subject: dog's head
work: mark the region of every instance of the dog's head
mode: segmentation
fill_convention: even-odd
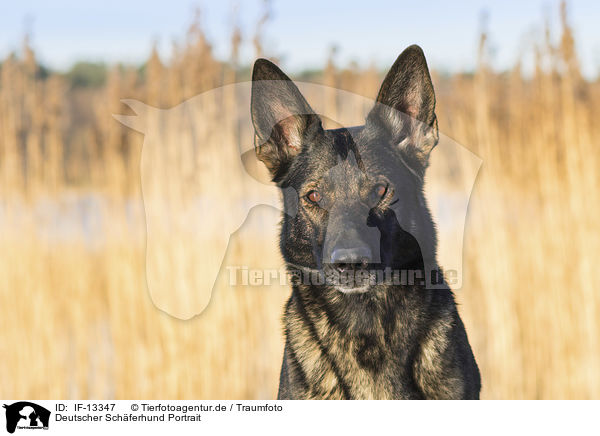
[[[274,181],[283,189],[285,210],[297,212],[284,215],[281,239],[282,254],[289,265],[305,270],[325,272],[327,277],[337,277],[336,289],[344,293],[363,292],[372,288],[375,271],[424,271],[424,264],[435,259],[435,232],[423,193],[423,181],[430,153],[438,140],[434,90],[423,52],[418,46],[411,46],[400,55],[385,78],[373,107],[369,113],[363,126],[325,130],[318,115],[313,111],[294,83],[274,64],[262,58],[254,64],[251,112],[255,133],[256,156],[268,167]]]

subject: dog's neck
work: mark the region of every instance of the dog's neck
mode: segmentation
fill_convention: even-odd
[[[366,292],[351,294],[345,294],[331,286],[323,285],[315,285],[293,284],[292,299],[299,305],[298,312],[306,312],[301,315],[309,322],[317,322],[325,319],[329,325],[348,336],[357,336],[375,334],[383,324],[392,325],[388,322],[393,319],[401,319],[405,313],[421,306],[430,299],[430,291],[425,286],[417,285],[374,285]]]

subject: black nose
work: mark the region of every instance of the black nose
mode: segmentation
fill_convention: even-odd
[[[340,269],[345,269],[353,267],[356,265],[365,266],[372,261],[372,254],[370,249],[365,246],[360,247],[348,248],[335,248],[331,255],[331,263],[335,264]]]

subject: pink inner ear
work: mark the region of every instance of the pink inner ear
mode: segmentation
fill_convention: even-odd
[[[296,152],[300,151],[301,145],[301,140],[299,132],[299,120],[297,116],[292,115],[278,122],[277,125],[280,130],[281,135],[284,140],[289,148]]]
[[[406,94],[406,114],[413,118],[418,118],[419,112],[422,102],[422,96],[418,90],[412,90]]]
[[[415,106],[409,105],[411,106],[407,106],[406,110],[406,114],[411,117],[413,118],[417,118],[418,112]]]

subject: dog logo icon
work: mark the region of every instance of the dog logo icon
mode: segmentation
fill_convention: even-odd
[[[6,410],[6,428],[9,433],[14,433],[16,429],[48,429],[50,416],[51,412],[43,407],[31,402],[22,401],[7,405],[2,405]]]

